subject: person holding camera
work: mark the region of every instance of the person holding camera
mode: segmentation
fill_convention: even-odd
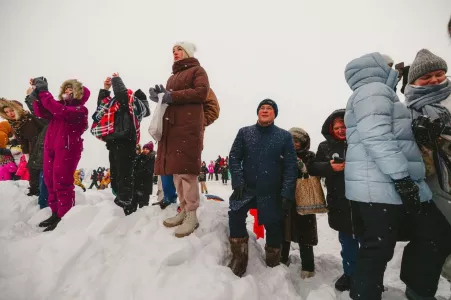
[[[90,96],[90,91],[82,83],[75,79],[65,80],[61,86],[58,100],[54,99],[53,95],[49,92],[47,80],[43,76],[30,80],[33,89],[28,100],[32,103],[34,113],[38,117],[50,120],[44,142],[44,180],[48,190],[48,204],[51,209],[52,213],[51,217],[41,222],[38,227],[45,227],[45,231],[53,231],[66,213],[73,207],[75,203],[74,180],[73,175],[80,159],[83,148],[83,140],[81,136],[87,128],[88,124],[88,110],[85,105]]]
[[[356,202],[362,217],[364,228],[355,271],[351,281],[350,295],[352,299],[380,300],[383,290],[383,277],[388,262],[392,259],[396,244],[405,226],[409,231],[410,243],[404,248],[401,270],[401,279],[406,285],[406,295],[408,299],[427,299],[435,295],[443,263],[446,257],[445,252],[451,239],[443,234],[441,218],[444,218],[431,201],[432,193],[425,181],[425,167],[411,128],[412,121],[408,109],[399,100],[394,90],[398,80],[398,73],[389,66],[380,53],[375,52],[355,59],[346,66],[345,78],[353,93],[348,101],[345,116],[346,133],[348,146],[347,150],[345,174],[345,194],[347,199]]]
[[[309,164],[309,171],[311,175],[325,178],[326,188],[327,188],[328,218],[329,224],[331,228],[339,232],[338,236],[342,248],[341,252],[344,274],[335,282],[335,288],[339,291],[350,290],[351,278],[354,273],[359,247],[359,238],[363,232],[363,226],[357,202],[348,200],[345,195],[345,179],[344,174],[347,145],[346,140],[346,127],[344,121],[345,109],[340,109],[335,111],[327,118],[322,127],[321,132],[326,140],[319,144],[315,160]]]
[[[436,234],[446,237],[447,242],[451,240],[451,204],[451,185],[449,179],[451,172],[451,157],[449,149],[451,141],[450,131],[451,121],[451,81],[446,77],[447,67],[446,62],[426,49],[422,49],[418,53],[410,68],[405,93],[407,105],[415,121],[413,125],[416,139],[421,148],[426,167],[426,181],[433,193],[434,209],[436,205],[450,224],[446,224],[442,215],[437,215],[436,223],[440,228]],[[451,258],[444,264],[443,275],[451,281]],[[447,249],[451,255],[451,247],[448,242],[447,247],[440,251],[438,259],[443,260]]]
[[[93,116],[94,122],[101,126],[93,126],[90,132],[106,143],[106,147],[109,152],[111,187],[116,194],[115,203],[124,210],[125,215],[129,215],[137,210],[136,196],[134,196],[133,163],[136,156],[136,146],[140,140],[140,126],[142,119],[150,115],[150,110],[146,95],[139,89],[134,92],[126,87],[122,79],[118,73],[113,73],[112,77],[107,77],[104,82],[104,88],[99,91],[97,106],[96,111]],[[103,176],[104,169],[102,170],[97,170],[97,174]],[[114,97],[110,97],[110,89],[113,88]]]

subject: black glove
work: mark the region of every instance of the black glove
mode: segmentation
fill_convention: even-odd
[[[245,187],[246,186],[242,185],[234,189],[232,194],[229,199],[229,200],[234,201],[239,201],[243,200],[243,195]]]
[[[293,201],[286,198],[282,198],[282,207],[284,211],[288,211],[292,208],[293,204]]]
[[[134,96],[135,94],[135,97],[142,101],[146,100],[147,97],[146,96],[142,90],[141,89],[137,89],[139,90],[135,91]]]
[[[35,90],[33,91],[31,95],[36,91],[37,95],[39,92],[48,91],[48,85],[47,81],[45,77],[36,77],[38,78],[34,78],[32,82],[32,85],[36,86]]]
[[[394,180],[395,188],[397,192],[400,196],[404,206],[407,213],[417,214],[421,212],[421,203],[419,193],[419,189],[413,180],[409,177],[404,178],[399,180]]]

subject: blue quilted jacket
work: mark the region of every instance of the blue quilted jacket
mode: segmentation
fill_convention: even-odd
[[[392,180],[400,179],[409,176],[419,185],[421,201],[428,201],[432,199],[432,194],[425,181],[425,169],[421,154],[413,135],[411,127],[412,121],[408,110],[405,105],[400,102],[394,90],[397,83],[397,72],[388,66],[383,57],[378,53],[372,53],[353,60],[346,67],[345,74],[346,80],[353,92],[347,104],[345,116],[345,124],[347,128],[347,138],[348,146],[345,171],[345,180],[346,198],[354,201],[375,203],[398,204],[402,203]]]

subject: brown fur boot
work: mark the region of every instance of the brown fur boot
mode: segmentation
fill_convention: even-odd
[[[281,252],[281,248],[276,248],[268,247],[266,244],[265,248],[266,256],[266,263],[268,267],[275,267],[279,265],[280,264]]]
[[[239,277],[243,276],[246,271],[248,263],[248,237],[244,238],[229,238],[231,249],[232,255],[232,259],[229,266],[235,275]]]

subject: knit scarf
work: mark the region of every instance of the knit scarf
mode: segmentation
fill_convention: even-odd
[[[8,120],[9,123],[13,129],[15,133],[19,132],[22,126],[23,126],[29,121],[31,121],[31,116],[29,112],[27,111],[23,111],[22,114],[21,118],[18,120]]]
[[[407,107],[416,111],[417,115],[420,114],[429,116],[433,120],[439,118],[447,125],[451,120],[451,115],[447,108],[441,105],[440,102],[448,98],[451,94],[451,83],[448,79],[443,83],[438,85],[420,86],[416,86],[408,85],[405,90]]]

